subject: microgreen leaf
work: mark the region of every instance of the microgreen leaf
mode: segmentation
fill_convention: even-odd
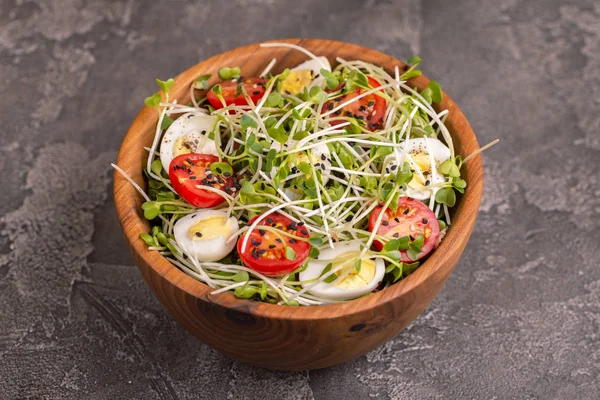
[[[356,259],[354,264],[354,268],[358,274],[359,271],[360,272],[361,269],[362,259],[358,258],[359,259]]]
[[[417,65],[421,63],[422,59],[418,56],[412,56],[407,60],[407,64],[412,66],[413,65]]]
[[[413,173],[411,170],[410,165],[408,162],[404,162],[404,163],[401,168],[398,168],[396,174],[396,178],[395,180],[397,185],[402,185],[407,184],[411,181],[413,177]]]
[[[330,272],[333,266],[332,262],[331,264],[330,262],[323,270],[319,277],[320,278]],[[325,278],[324,281],[326,283],[331,283],[335,281],[338,277],[335,273],[334,273]]]
[[[309,258],[313,259],[317,259],[320,254],[320,251],[315,247],[311,247],[310,251],[309,252]]]
[[[244,271],[238,271],[232,278],[233,281],[238,282],[245,282],[249,281],[249,276],[248,272]]]
[[[227,67],[223,67],[219,69],[218,73],[220,78],[224,80],[226,80],[240,77],[241,71],[239,67],[235,67],[231,68]]]
[[[323,243],[323,238],[319,236],[311,236],[308,240],[308,242],[312,245],[310,246],[316,247],[321,246]]]
[[[398,240],[396,239],[392,239],[385,243],[384,248],[383,246],[383,251],[387,252],[391,251],[398,250],[399,244]]]
[[[438,190],[435,196],[435,201],[441,204],[445,204],[451,207],[455,206],[456,199],[456,195],[453,188],[449,187],[445,187]]]
[[[215,162],[217,163],[212,163],[210,166],[210,170],[215,174],[217,175],[221,175],[226,173],[233,174],[233,170],[230,164],[229,164],[225,162]]]
[[[146,233],[142,233],[141,232],[140,237],[148,246],[155,246],[154,240],[153,240],[152,236]]]
[[[337,88],[339,85],[339,81],[337,77],[331,72],[324,69],[320,69],[320,75],[324,77],[326,81],[326,85],[329,90],[333,90]]]
[[[157,175],[160,175],[162,171],[162,164],[160,159],[155,159],[151,164],[151,171]]]
[[[162,95],[158,92],[148,97],[144,100],[144,104],[149,107],[151,107],[158,106],[162,100],[161,96]]]
[[[310,165],[306,162],[302,162],[298,165],[297,166],[298,170],[304,173],[305,174],[309,174],[311,173],[311,169]]]
[[[236,288],[234,291],[235,296],[239,298],[243,298],[246,299],[251,298],[254,294],[258,293],[256,288],[252,286],[244,285],[244,286]]]
[[[444,220],[438,219],[438,222],[440,230],[442,230],[446,228],[447,226],[446,222]]]
[[[458,167],[453,160],[447,160],[440,164],[440,165],[438,169],[442,174],[447,175],[453,177],[460,177],[460,171]]]
[[[423,73],[422,72],[421,70],[409,70],[400,76],[400,80],[405,81],[419,76]]]
[[[169,92],[174,83],[174,79],[172,78],[171,78],[166,81],[161,81],[161,80],[157,78],[156,81],[156,82],[162,91],[166,94]]]
[[[310,134],[306,131],[297,131],[299,132],[295,132],[293,136],[293,139],[297,141],[303,139],[309,135]]]
[[[203,90],[207,90],[209,87],[209,83],[208,81],[212,75],[210,74],[205,74],[195,79],[194,84],[194,88],[196,89]]]
[[[281,127],[275,128],[276,127],[267,128],[267,132],[270,137],[280,143],[286,143],[288,139],[288,136],[283,126],[279,126]]]
[[[168,129],[174,121],[170,116],[164,115],[163,118],[161,125],[161,129],[164,130]]]
[[[442,101],[443,97],[440,85],[437,81],[430,81],[427,86],[425,90],[429,89],[431,92],[431,100],[436,103],[440,103]]]
[[[242,117],[240,121],[240,124],[243,131],[247,130],[247,128],[252,127],[257,127],[257,124],[255,120],[247,113],[245,113]]]
[[[285,246],[285,255],[286,259],[291,260],[295,260],[297,256],[295,251],[294,250],[291,246]]]
[[[279,105],[283,98],[281,96],[278,92],[271,92],[268,96],[266,102],[267,106],[270,107],[276,107]]]
[[[348,76],[346,83],[346,88],[348,91],[352,91],[357,88],[370,89],[367,77],[363,73],[358,70],[352,70]]]

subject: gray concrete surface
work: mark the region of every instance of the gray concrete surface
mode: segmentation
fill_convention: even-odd
[[[522,0],[482,1],[261,1],[0,0],[0,188],[0,399],[480,399],[598,399],[600,387],[600,29],[600,4],[597,0],[559,1]],[[114,160],[123,135],[147,95],[155,91],[154,77],[168,78],[211,55],[243,44],[282,37],[318,37],[349,41],[375,48],[403,59],[415,54],[422,56],[424,73],[438,80],[463,109],[483,144],[499,137],[503,142],[485,155],[486,187],[478,225],[465,253],[441,294],[406,331],[366,356],[335,368],[307,373],[273,373],[245,366],[214,352],[189,335],[162,309],[137,271],[123,241],[112,203],[109,163]]]

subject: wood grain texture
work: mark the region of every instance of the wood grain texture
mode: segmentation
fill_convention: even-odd
[[[114,196],[119,219],[138,268],[160,301],[183,326],[205,343],[223,353],[249,364],[277,370],[298,370],[323,368],[356,358],[382,344],[410,324],[435,297],[451,273],[466,245],[476,220],[483,188],[483,173],[481,157],[476,155],[462,169],[468,186],[453,210],[452,226],[442,243],[423,265],[407,278],[384,290],[367,297],[339,304],[314,307],[286,307],[239,299],[228,292],[212,296],[210,287],[187,276],[155,251],[148,251],[138,234],[149,231],[149,224],[143,217],[140,207],[144,200],[120,174],[115,173]],[[240,66],[246,76],[260,73],[273,57],[278,59],[274,73],[308,59],[303,53],[288,48],[262,48],[254,44],[220,54],[198,64],[176,77],[170,96],[182,103],[188,103],[190,83],[197,77],[207,73],[213,74],[210,83],[215,84],[220,66]],[[158,116],[156,110],[145,106],[134,120],[121,146],[117,164],[141,186],[146,187],[142,173],[147,154],[143,147],[151,145]],[[334,66],[336,57],[362,60],[380,65],[391,73],[396,65],[404,68],[402,62],[380,52],[352,44],[318,39],[288,39],[282,41],[300,45],[318,55],[326,55]],[[445,93],[443,102],[435,107],[439,110],[448,109],[450,113],[446,123],[453,137],[456,153],[466,156],[479,148],[474,132],[456,104]],[[424,75],[408,82],[412,86],[423,89],[429,81]]]

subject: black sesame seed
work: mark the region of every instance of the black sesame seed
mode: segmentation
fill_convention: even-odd
[[[277,246],[272,244],[268,246],[270,250],[271,249],[273,249]]]
[[[297,224],[296,222],[292,222],[288,225],[288,229],[292,230],[296,230],[297,228]]]
[[[370,121],[372,117],[370,116],[372,115],[368,115],[367,117],[367,121],[368,119]]]
[[[200,232],[195,232],[195,236],[200,237],[202,237],[202,233]]]
[[[259,258],[259,254],[257,253],[257,249],[258,248],[254,247],[251,252],[252,257],[255,258]]]
[[[407,197],[408,200],[412,201],[415,200],[411,197]]]
[[[253,93],[254,95],[258,95],[262,92],[258,91],[254,91]]]
[[[261,243],[261,241],[258,241],[252,238],[250,239],[252,244],[252,245],[257,246],[259,246]]]
[[[291,185],[291,181],[286,181],[283,186],[285,188],[289,188]]]
[[[229,172],[225,172],[223,175],[226,177],[230,177],[231,175],[231,173]]]
[[[261,255],[267,252],[267,250],[265,249],[261,249],[260,251],[259,249],[257,253],[260,255]]]
[[[342,111],[343,110],[336,110],[334,113],[334,115],[341,115]]]
[[[403,212],[404,215],[406,215],[410,212],[410,208],[406,208]]]
[[[304,226],[305,223],[302,221],[300,222],[298,222],[297,225],[300,226]]]
[[[348,117],[352,117],[353,115],[353,113],[349,111],[346,111],[345,115]]]
[[[392,172],[393,171],[397,169],[397,165],[392,165],[391,168]]]
[[[394,233],[393,236],[394,238],[398,238],[399,237],[399,233]]]
[[[220,175],[222,172],[221,168],[218,168],[217,166],[216,170]]]
[[[272,223],[275,221],[271,218],[269,217],[266,219],[268,223]]]
[[[429,184],[431,183],[430,180],[426,180],[425,182],[425,186],[431,185]]]
[[[260,235],[263,236],[265,235],[265,230],[260,229],[258,230]]]
[[[242,189],[241,188],[241,185],[238,183],[234,183],[233,187],[238,190]]]
[[[381,203],[378,203],[377,207],[382,208],[383,207],[383,203],[379,202]]]
[[[282,243],[282,240],[280,238],[276,238],[275,241],[279,243]]]
[[[277,224],[276,223],[272,223],[271,226],[273,227],[277,227]]]
[[[331,110],[334,108],[334,104],[333,103],[329,103],[328,105],[328,109]]]
[[[291,92],[289,90],[285,90],[285,92],[287,95],[291,95]]]
[[[364,116],[360,115],[355,115],[355,118],[359,120],[364,120]]]
[[[321,160],[324,161],[325,161],[327,157],[323,154],[321,154]]]
[[[369,107],[371,107],[375,105],[375,102],[374,101],[370,101],[368,104]]]
[[[290,244],[294,244],[298,241],[295,239],[290,239],[289,242]]]
[[[304,229],[300,231],[302,232],[301,233],[304,235],[308,235],[308,232]]]
[[[359,108],[360,111],[366,111],[366,107],[363,105],[362,104]]]
[[[335,98],[334,101],[339,102],[343,99],[340,97],[337,98]]]
[[[321,76],[319,75],[321,74],[316,74],[314,78],[315,79]]]
[[[425,224],[425,226],[428,222],[429,221],[425,218],[422,219],[423,224]]]
[[[321,165],[321,169],[325,171],[326,170],[326,166],[327,165],[323,164]]]
[[[398,217],[396,217],[394,218],[395,222],[399,223],[400,222]]]
[[[261,182],[261,190],[265,190],[266,186],[265,186],[264,182]]]
[[[410,240],[413,241],[416,239],[411,235],[409,235]]]
[[[382,221],[382,225],[384,226],[388,226],[389,224],[389,222],[387,221]]]
[[[196,178],[196,176],[191,176],[189,177],[191,180],[195,180]]]

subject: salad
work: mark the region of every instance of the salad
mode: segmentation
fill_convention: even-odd
[[[168,98],[174,80],[156,80],[161,90],[145,100],[146,105],[157,109],[159,116],[145,171],[148,181],[147,194],[115,165],[146,199],[142,207],[145,217],[152,222],[152,231],[140,235],[150,250],[158,251],[180,270],[214,289],[212,293],[231,292],[237,297],[283,305],[317,305],[346,301],[371,294],[397,282],[412,273],[439,244],[451,223],[449,209],[455,205],[457,191],[462,194],[467,184],[461,177],[462,158],[453,149],[452,138],[444,123],[449,111],[436,112],[431,104],[443,100],[439,84],[433,80],[420,93],[405,84],[406,80],[420,75],[418,57],[410,57],[405,68],[396,67],[392,74],[368,62],[338,58],[334,67],[327,58],[314,55],[302,47],[284,43],[266,43],[265,47],[284,46],[303,52],[308,60],[297,66],[274,74],[275,58],[259,76],[246,76],[238,66],[222,66],[217,84],[209,85],[210,74],[198,77],[190,87],[191,103],[182,105]]]

